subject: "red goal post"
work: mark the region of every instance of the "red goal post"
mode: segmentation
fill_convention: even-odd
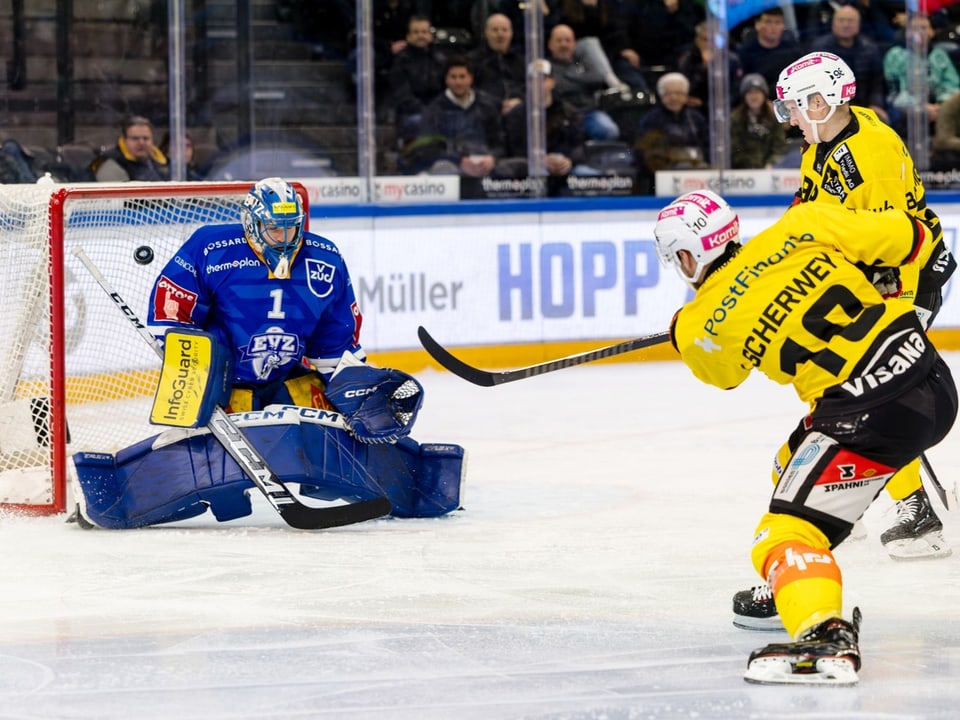
[[[150,290],[159,271],[194,230],[203,225],[239,222],[239,210],[252,182],[196,183],[126,183],[118,185],[0,185],[0,284],[3,288],[4,312],[0,314],[0,511],[47,515],[66,511],[68,502],[67,468],[70,455],[80,451],[111,453],[164,430],[149,424],[148,417],[159,369],[155,353],[124,320],[113,303],[72,252],[81,246],[142,322],[146,320]],[[294,184],[309,218],[308,193],[302,185]]]

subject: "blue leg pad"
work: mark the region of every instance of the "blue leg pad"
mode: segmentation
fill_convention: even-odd
[[[361,444],[344,431],[313,422],[270,422],[244,427],[246,435],[283,482],[297,484],[302,494],[328,501],[341,499],[351,502],[385,496],[390,500],[396,517],[439,517],[460,507],[460,491],[464,465],[464,448],[450,444],[420,444],[407,437],[390,446]],[[220,522],[247,516],[252,512],[249,494],[254,485],[210,434],[183,434],[173,431],[141,441],[113,455],[98,453],[79,453],[73,456],[89,519],[104,528],[132,528],[186,519],[202,514],[208,507]]]

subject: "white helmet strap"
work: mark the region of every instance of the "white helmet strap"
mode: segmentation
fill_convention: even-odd
[[[828,122],[835,113],[838,106],[833,105],[829,105],[829,110],[824,118],[817,120],[812,119],[808,113],[808,109],[804,108],[799,109],[803,116],[810,126],[814,144],[818,144],[822,142],[819,131],[819,126]]]

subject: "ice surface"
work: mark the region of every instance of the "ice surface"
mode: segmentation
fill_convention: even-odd
[[[825,718],[903,720],[958,717],[960,698],[960,553],[939,561],[894,562],[879,547],[879,533],[893,521],[890,498],[883,494],[864,518],[870,535],[836,550],[844,572],[847,610],[858,604],[863,612],[861,685],[849,689],[751,686],[741,679],[749,651],[786,634],[741,631],[731,625],[731,594],[758,582],[749,563],[749,543],[770,494],[769,469],[773,453],[804,412],[793,392],[756,376],[738,390],[724,392],[701,385],[678,363],[634,363],[583,366],[494,388],[478,388],[443,372],[421,373],[427,394],[415,434],[418,441],[458,441],[469,450],[465,511],[433,520],[383,520],[322,532],[291,531],[261,502],[252,518],[224,525],[201,519],[184,526],[125,531],[83,531],[56,518],[0,518],[0,718],[124,719],[346,718],[417,719]],[[927,454],[945,485],[960,477],[957,432]],[[949,540],[960,546],[960,520],[937,505]],[[960,352],[947,357],[960,370]]]

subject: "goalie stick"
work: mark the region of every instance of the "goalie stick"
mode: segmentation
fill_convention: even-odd
[[[633,351],[660,344],[669,340],[669,332],[664,332],[637,338],[578,354],[516,369],[503,371],[488,371],[471,366],[453,355],[436,341],[421,325],[418,329],[418,336],[424,348],[441,366],[460,377],[476,385],[488,387],[508,383]]]
[[[287,487],[266,463],[263,457],[249,441],[222,407],[216,405],[207,428],[276,510],[285,522],[292,527],[306,530],[330,528],[362,522],[389,514],[392,509],[389,498],[383,497],[333,507],[311,507],[301,502]],[[73,252],[134,328],[162,359],[163,351],[160,343],[141,322],[135,313],[112,287],[81,247],[76,247]]]

